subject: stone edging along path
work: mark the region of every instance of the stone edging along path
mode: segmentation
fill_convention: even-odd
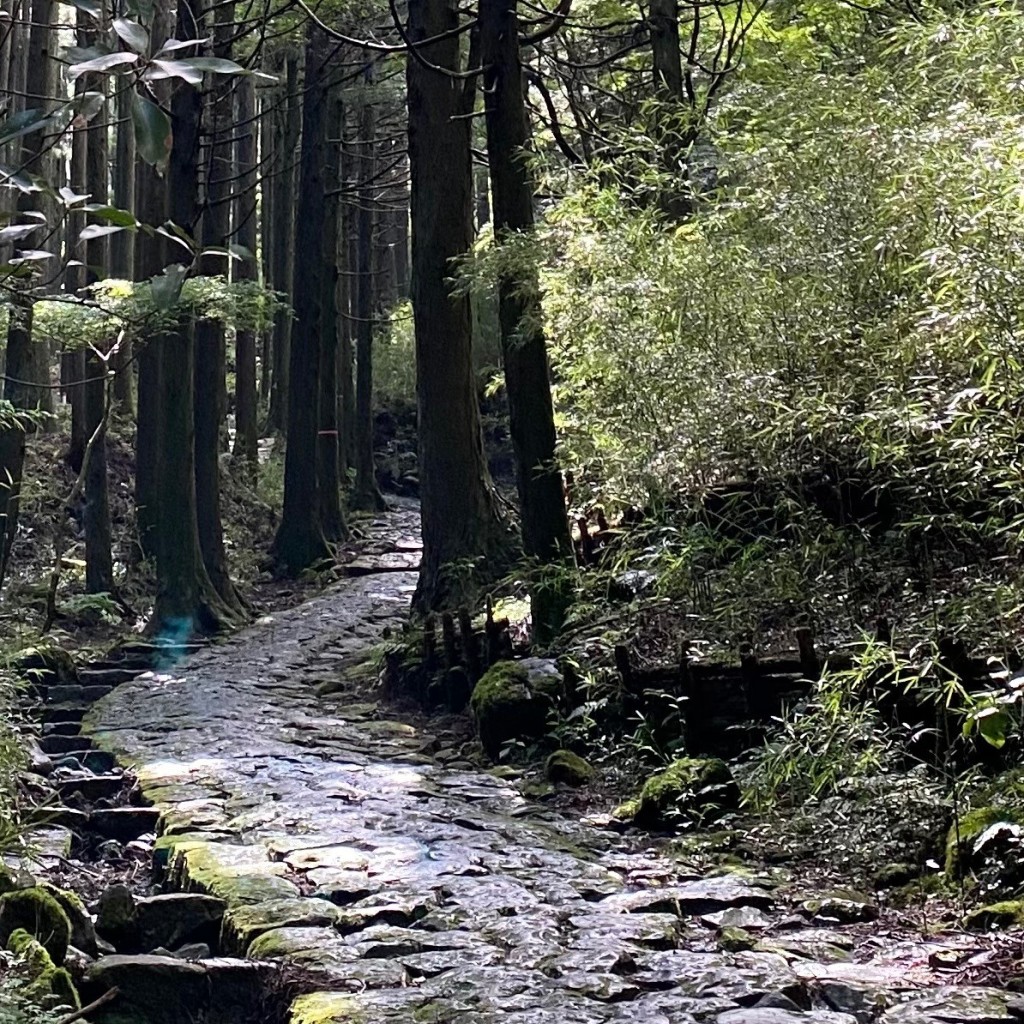
[[[313,969],[321,990],[298,997],[289,1010],[291,1024],[395,1022],[447,1024],[586,1024],[608,1022],[751,1024],[998,1024],[1024,1020],[1024,1000],[994,989],[949,988],[929,967],[929,954],[950,943],[913,943],[879,953],[863,948],[864,930],[795,919],[764,885],[735,875],[695,878],[657,854],[631,853],[620,838],[532,806],[504,782],[485,772],[441,767],[429,758],[430,740],[407,724],[379,719],[377,707],[351,693],[318,698],[315,684],[336,680],[405,616],[416,577],[385,557],[378,572],[363,558],[364,575],[350,577],[299,607],[267,617],[223,644],[209,647],[164,673],[149,673],[120,686],[91,709],[83,730],[137,773],[145,796],[161,811],[157,851],[177,889],[214,895],[225,902],[220,953]],[[715,949],[715,925],[736,924],[763,937],[762,950],[728,953]],[[406,512],[380,521],[379,530],[408,534],[414,526]]]

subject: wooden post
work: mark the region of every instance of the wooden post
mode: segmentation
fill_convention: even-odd
[[[809,627],[798,627],[795,633],[798,645],[801,670],[806,679],[813,682],[820,678],[821,666],[815,648],[813,633]]]

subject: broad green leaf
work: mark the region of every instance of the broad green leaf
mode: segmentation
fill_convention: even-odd
[[[177,303],[187,274],[186,268],[180,265],[173,265],[166,268],[162,275],[152,278],[150,284],[152,298],[155,306],[159,309],[168,309]]]
[[[125,227],[118,225],[105,225],[89,224],[79,234],[79,242],[85,242],[124,231]]]
[[[112,51],[111,47],[102,43],[86,47],[71,46],[64,48],[64,59],[70,64],[76,64],[95,59],[111,53]]]
[[[192,48],[210,42],[209,38],[203,39],[196,38],[187,40],[170,40],[164,43],[155,56],[160,57],[183,49]]]
[[[11,242],[20,240],[27,237],[39,229],[42,225],[35,223],[33,224],[21,224],[0,228],[0,242]]]
[[[193,57],[182,62],[199,71],[220,74],[238,74],[243,73],[245,69],[233,61],[224,58],[212,57]]]
[[[98,0],[59,0],[59,2],[64,3],[93,17],[99,19],[102,15],[102,7]]]
[[[37,262],[52,259],[54,258],[54,253],[44,250],[36,250],[20,250],[17,258],[11,260],[10,262],[15,265],[28,262]]]
[[[83,74],[92,73],[104,73],[121,66],[136,63],[138,59],[138,54],[121,51],[100,56],[80,63],[74,64],[68,68],[68,80],[73,81]]]
[[[137,92],[133,92],[131,99],[131,112],[138,154],[148,163],[158,166],[163,166],[169,157],[172,143],[172,132],[170,119],[157,105]]]
[[[75,122],[88,123],[102,110],[106,103],[107,98],[103,93],[94,91],[86,91],[75,97],[73,106],[76,113]]]
[[[149,43],[149,34],[145,27],[137,22],[124,18],[115,18],[111,24],[118,37],[136,53],[141,55],[148,51]]]
[[[135,228],[138,224],[137,219],[130,211],[103,204],[90,204],[83,208],[94,218],[103,220],[122,228]]]
[[[67,186],[62,186],[58,191],[58,195],[65,205],[70,206],[75,205],[89,198],[89,194],[78,194],[71,188]]]
[[[1006,743],[1006,735],[1009,724],[1009,719],[1005,712],[995,708],[990,708],[978,713],[977,719],[979,732],[983,739],[991,746],[996,749],[1001,749]]]
[[[48,115],[42,110],[33,108],[22,111],[12,116],[0,123],[0,145],[38,130],[45,126],[50,119]]]
[[[143,75],[145,81],[153,81],[171,78],[179,78],[191,85],[200,85],[203,79],[203,72],[192,67],[190,62],[182,60],[170,60],[154,59]]]
[[[21,171],[0,164],[0,186],[7,187],[13,186],[23,193],[28,194],[42,192],[43,188],[33,177]]]

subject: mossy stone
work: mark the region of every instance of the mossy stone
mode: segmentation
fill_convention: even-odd
[[[0,898],[0,942],[6,945],[14,931],[22,929],[40,942],[56,965],[63,965],[71,938],[72,927],[67,914],[53,895],[39,886],[9,892]]]
[[[16,877],[13,871],[0,863],[0,896],[4,895],[18,888]]]
[[[616,816],[646,828],[663,828],[670,827],[682,820],[706,823],[717,819],[724,812],[739,807],[740,792],[729,768],[720,758],[679,758],[665,769],[650,777],[644,784],[637,799],[621,806],[615,811]]]
[[[366,1019],[365,1014],[356,998],[349,994],[326,992],[314,992],[299,996],[291,1005],[288,1024],[345,1024],[360,1024]]]
[[[491,758],[498,758],[505,743],[518,738],[536,737],[542,734],[545,726],[546,712],[544,704],[535,698],[528,684],[528,671],[516,662],[506,661],[496,663],[483,675],[474,688],[470,702],[482,747]]]
[[[977,909],[968,914],[965,920],[965,927],[974,931],[986,931],[996,929],[1001,929],[1024,925],[1024,900],[1007,900],[991,904]]]
[[[96,955],[97,949],[96,934],[92,919],[80,897],[73,891],[61,889],[45,881],[41,886],[56,899],[67,916],[71,925],[71,945],[90,956]]]
[[[754,949],[758,941],[755,937],[742,928],[734,926],[726,926],[721,929],[717,942],[719,949],[728,952],[741,952]]]
[[[556,784],[563,784],[574,787],[582,786],[591,781],[594,775],[594,771],[590,764],[583,758],[571,751],[563,749],[551,754],[547,760],[545,768],[545,774],[549,781]]]
[[[30,976],[30,981],[23,991],[26,998],[31,1002],[46,1005],[57,1003],[78,1009],[80,1005],[79,997],[69,973],[65,968],[56,966],[46,948],[25,929],[19,928],[12,932],[7,941],[7,947],[22,963]]]

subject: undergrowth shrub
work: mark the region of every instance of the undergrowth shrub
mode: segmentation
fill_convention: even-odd
[[[944,544],[985,538],[1016,551],[1024,525],[1019,419],[1024,406],[1024,383],[1017,331],[1024,294],[1024,207],[1021,202],[1022,127],[1017,56],[1024,41],[1024,15],[1012,4],[992,4],[955,19],[933,13],[924,25],[852,37],[842,54],[779,34],[751,54],[740,83],[722,103],[710,130],[718,153],[719,187],[693,218],[677,226],[624,197],[609,174],[582,177],[546,220],[545,307],[553,350],[564,459],[608,499],[652,505],[734,478],[772,477],[784,498],[807,508],[811,483],[847,487],[838,514],[852,495],[874,494],[891,505],[889,528]]]

